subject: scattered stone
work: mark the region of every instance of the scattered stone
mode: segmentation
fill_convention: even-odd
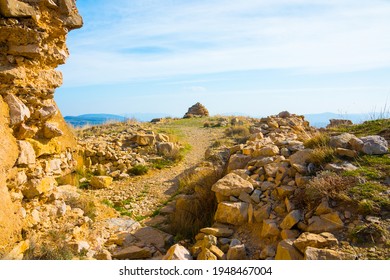
[[[319,234],[315,234],[307,232],[303,232],[294,242],[293,245],[297,248],[303,253],[305,252],[306,247],[322,248],[327,247],[332,247],[338,245],[338,241],[333,234],[324,232],[324,233]]]
[[[56,180],[52,177],[46,177],[42,179],[31,179],[28,183],[26,187],[22,190],[23,194],[26,198],[31,199],[40,195],[46,195],[50,193],[54,188],[57,184]]]
[[[212,235],[218,237],[229,237],[234,234],[234,230],[227,228],[203,228],[199,231],[208,235]]]
[[[217,247],[218,246],[213,245],[212,246],[211,245],[209,249],[218,259],[219,260],[223,260],[224,256],[225,256],[224,252]]]
[[[276,223],[274,220],[264,220],[263,223],[261,234],[261,236],[265,238],[269,237],[272,238],[278,237],[278,236],[280,232]]]
[[[307,247],[305,251],[305,259],[308,260],[355,260],[357,257],[349,253],[334,251],[336,250],[326,249],[321,249],[309,247]]]
[[[247,255],[245,246],[246,245],[243,244],[239,245],[231,246],[228,251],[227,256],[227,260],[245,260],[247,259]]]
[[[149,227],[143,227],[134,232],[133,235],[141,241],[145,243],[146,244],[151,244],[157,248],[161,251],[165,251],[165,247],[171,243],[173,243],[173,236],[155,228]]]
[[[91,178],[90,185],[93,189],[102,189],[110,187],[113,181],[113,178],[109,176],[94,176]]]
[[[132,141],[136,143],[140,146],[151,146],[155,144],[156,139],[154,134],[137,134],[139,135],[135,135],[131,138],[131,142]]]
[[[336,172],[351,171],[357,170],[358,168],[352,164],[348,162],[343,162],[345,163],[330,163],[325,166],[325,170]]]
[[[330,139],[329,145],[334,148],[341,148],[348,149],[349,145],[350,140],[357,137],[352,134],[348,133],[343,133],[343,134],[336,136],[332,136]]]
[[[313,217],[309,219],[309,224],[307,228],[308,233],[309,232],[317,233],[326,232],[330,232],[338,230],[343,228],[344,227],[344,223],[343,222],[340,218],[337,212],[333,212],[331,213],[326,214],[319,216],[313,216]]]
[[[217,260],[217,258],[210,250],[206,248],[202,248],[202,249],[197,258],[197,260]]]
[[[290,239],[286,239],[281,241],[280,241],[277,247],[276,255],[275,256],[275,260],[302,260],[303,256],[293,245],[294,240]]]
[[[152,254],[149,248],[141,248],[137,246],[133,245],[119,250],[111,256],[115,259],[121,259],[119,260],[127,259],[131,260],[138,259],[147,259],[152,257]]]
[[[248,204],[244,202],[222,202],[218,204],[218,206],[217,210],[215,214],[215,220],[218,222],[230,224],[235,225],[241,225],[247,222],[248,220]]]
[[[239,196],[242,192],[251,193],[253,190],[253,184],[248,181],[233,173],[230,173],[225,176],[212,186],[212,191],[222,194],[224,196]]]
[[[166,254],[163,258],[163,260],[191,260],[193,259],[189,251],[184,247],[179,244],[176,244],[169,248],[169,249]]]
[[[301,211],[299,210],[293,210],[286,216],[280,225],[280,228],[285,229],[287,230],[292,228],[295,225],[301,220],[303,215]]]
[[[363,147],[362,150],[365,154],[372,155],[380,155],[388,153],[388,143],[385,138],[382,137],[377,135],[373,135],[375,136],[369,136],[360,138],[360,141],[361,139],[363,143]]]

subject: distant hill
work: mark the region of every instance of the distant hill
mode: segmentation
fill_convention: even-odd
[[[365,114],[347,114],[343,115],[334,113],[326,112],[325,113],[313,114],[304,114],[305,118],[309,121],[312,126],[317,127],[325,127],[329,124],[329,120],[332,119],[346,119],[350,120],[355,124],[357,124],[369,119],[369,115]]]
[[[111,121],[124,121],[127,119],[135,119],[142,122],[148,122],[155,118],[161,118],[166,117],[171,115],[164,113],[134,113],[132,114],[123,114],[123,116],[116,115],[112,114],[86,114],[78,116],[66,116],[65,120],[72,125],[78,127],[86,125],[97,125],[105,123]],[[360,123],[371,118],[368,114],[340,114],[328,112],[324,113],[314,114],[304,114],[305,118],[309,121],[312,126],[317,127],[326,127],[329,123],[329,119],[347,119],[351,120],[355,124]],[[232,113],[226,113],[220,115],[229,116],[248,116],[248,114],[236,112]],[[254,117],[260,117],[259,115]]]
[[[78,127],[84,126],[87,125],[97,125],[109,122],[110,121],[125,121],[126,119],[125,117],[117,115],[107,114],[83,114],[85,115],[75,116],[66,116],[64,117],[65,121],[73,126]]]

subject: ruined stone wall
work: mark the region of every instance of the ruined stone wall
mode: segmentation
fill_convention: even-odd
[[[67,33],[71,30],[82,27],[82,19],[77,10],[74,0],[0,0],[0,256],[9,250],[20,237],[22,227],[26,225],[27,215],[23,205],[30,200],[45,201],[49,198],[56,186],[55,178],[70,172],[75,167],[76,141],[66,125],[53,98],[55,89],[62,84],[62,74],[54,68],[64,63],[69,54],[65,42]]]

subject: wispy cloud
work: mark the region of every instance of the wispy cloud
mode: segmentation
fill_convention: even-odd
[[[155,0],[129,1],[121,0],[105,1],[99,0],[88,6],[80,2],[86,25],[84,30],[76,32],[70,36],[71,59],[64,68],[66,85],[71,86],[105,84],[150,79],[161,79],[186,75],[269,69],[290,69],[297,73],[334,73],[360,71],[390,67],[390,2],[383,0],[364,1],[360,0],[321,0],[317,1],[301,0],[245,0],[239,1],[221,0],[181,1],[177,0],[161,1]]]

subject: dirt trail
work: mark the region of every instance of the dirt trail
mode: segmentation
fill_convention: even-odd
[[[165,168],[161,170],[152,170],[147,174],[142,176],[134,177],[125,180],[114,182],[112,188],[94,191],[94,195],[99,199],[112,201],[115,206],[119,204],[123,211],[128,213],[132,213],[134,218],[150,216],[154,211],[171,197],[177,189],[178,183],[177,176],[198,163],[203,159],[206,150],[216,139],[221,138],[222,130],[218,129],[205,128],[190,126],[176,126],[182,136],[183,141],[191,145],[191,149],[180,163],[170,168]]]

